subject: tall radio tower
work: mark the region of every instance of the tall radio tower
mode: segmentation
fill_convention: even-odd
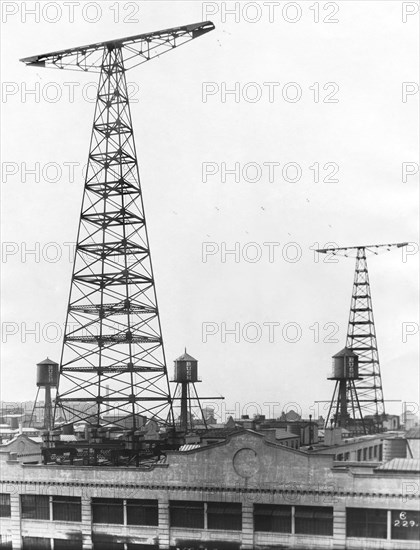
[[[367,255],[377,255],[381,252],[403,247],[409,243],[396,243],[394,244],[364,245],[351,247],[318,249],[319,253],[343,256],[356,258],[355,270],[351,301],[347,335],[346,348],[353,351],[358,357],[359,373],[360,379],[354,379],[354,387],[363,417],[372,416],[376,430],[381,428],[385,407],[378,350],[367,261]],[[347,399],[349,403],[353,401],[353,396],[348,395]]]
[[[66,422],[82,420],[93,426],[117,425],[133,429],[139,426],[142,417],[147,416],[161,423],[174,422],[167,370],[144,209],[127,87],[126,74],[128,70],[163,54],[214,29],[210,21],[57,51],[22,59],[28,66],[99,72],[99,82],[70,293],[60,367],[54,422],[63,414]]]

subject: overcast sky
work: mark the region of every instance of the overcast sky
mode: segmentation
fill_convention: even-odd
[[[339,263],[324,263],[312,249],[333,242],[341,246],[409,241],[407,256],[396,250],[368,259],[385,399],[418,403],[418,335],[407,334],[418,331],[418,185],[418,43],[419,17],[412,2],[368,1],[311,2],[240,2],[235,16],[224,11],[235,7],[235,2],[118,2],[71,2],[71,8],[59,2],[26,2],[26,6],[38,8],[39,22],[17,2],[3,2],[2,47],[2,400],[22,401],[35,398],[35,364],[47,356],[59,361],[71,274],[71,244],[75,241],[83,187],[82,165],[86,164],[93,116],[96,74],[26,67],[18,58],[46,52],[211,19],[217,30],[127,73],[133,98],[131,106],[168,367],[185,349],[199,360],[201,395],[225,395],[225,410],[250,415],[259,410],[246,404],[258,403],[261,414],[269,414],[268,402],[275,403],[275,416],[293,401],[308,415],[315,400],[329,400],[334,386],[328,379],[332,355],[344,347],[355,260],[340,257]],[[389,402],[386,410],[400,414],[401,403]],[[240,328],[239,341],[223,330],[236,327]],[[237,254],[223,254],[236,247]]]

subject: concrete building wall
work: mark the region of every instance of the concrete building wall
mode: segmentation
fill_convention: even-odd
[[[390,475],[363,468],[335,468],[332,456],[310,455],[268,442],[259,434],[246,432],[230,437],[226,443],[183,453],[179,452],[168,453],[167,461],[152,468],[132,468],[24,465],[10,461],[1,463],[2,492],[11,495],[11,516],[2,521],[2,534],[12,539],[14,549],[20,548],[22,537],[41,537],[63,539],[73,535],[83,537],[83,549],[92,549],[92,537],[101,533],[140,544],[154,544],[157,540],[162,550],[171,546],[190,547],[210,541],[224,549],[230,543],[246,550],[254,549],[261,545],[284,545],[291,548],[382,548],[392,550],[418,548],[418,542],[391,540],[389,524],[387,539],[371,539],[361,542],[346,536],[346,509],[351,507],[401,511],[417,511],[419,503],[419,487],[417,474],[408,472]],[[333,509],[333,532],[331,536],[307,535],[295,533],[256,532],[254,528],[254,506],[259,504],[278,504],[290,507],[293,519],[298,506],[325,507]],[[242,530],[198,529],[171,527],[169,507],[172,500],[194,501],[208,503],[219,502],[238,503],[242,505]],[[123,525],[92,523],[92,499],[98,497],[120,499],[157,499],[159,525],[151,527],[127,525],[126,518]],[[64,495],[81,497],[82,523],[47,520],[22,519],[20,508],[21,495]]]

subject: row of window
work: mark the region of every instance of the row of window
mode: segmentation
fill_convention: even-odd
[[[274,505],[254,504],[254,530],[257,532],[269,532],[292,533],[292,516],[294,520],[294,532],[298,534],[307,534],[329,536],[333,536],[333,507],[290,506],[282,505]]]
[[[292,440],[294,439],[290,440],[280,441],[280,444],[284,446],[296,449],[299,449],[299,441],[297,440]]]
[[[242,531],[242,505],[239,503],[229,503],[215,502],[207,503],[192,501],[170,501],[169,511],[170,511],[170,527],[188,528],[224,530],[233,530]]]
[[[122,499],[92,498],[92,519],[93,523],[99,523],[158,526],[158,500],[148,500],[126,499],[126,519],[124,522],[124,502]],[[49,520],[60,521],[81,522],[81,497],[33,495],[21,495],[21,518],[26,519]]]
[[[333,536],[333,507],[326,507],[254,504],[254,531],[259,532],[269,532],[307,534],[327,536]],[[420,513],[415,511],[405,511],[364,508],[346,508],[346,537],[353,537],[386,539],[390,530],[391,539],[406,540],[420,540]],[[170,527],[238,531],[242,531],[242,505],[238,503],[183,501],[176,500],[169,503]],[[159,526],[158,501],[154,499],[128,499],[92,498],[92,521],[96,524],[106,524]],[[81,522],[81,497],[33,495],[21,495],[21,515],[23,519],[28,519]],[[0,493],[0,517],[10,517],[10,495]]]
[[[348,508],[346,515],[346,531],[347,537],[352,537],[373,538],[386,539],[388,530],[388,511],[379,509]],[[400,511],[392,510],[390,514],[391,518],[391,538],[401,540],[420,540],[420,513],[415,511]]]
[[[363,448],[357,450],[357,462],[366,461],[373,461],[382,462],[382,453],[383,451],[382,444],[372,446]],[[350,451],[346,452],[335,455],[335,461],[349,461],[351,456]]]
[[[51,539],[44,538],[38,537],[22,537],[22,550],[51,550],[52,547],[55,550],[82,550],[82,540],[72,539],[53,539],[53,544],[51,544]]]
[[[169,505],[170,527],[242,531],[242,505],[238,503],[183,501],[170,501]],[[106,524],[158,526],[158,500],[152,500],[92,498],[92,520],[94,524]],[[81,522],[81,497],[33,495],[21,495],[21,519],[30,519]],[[333,507],[324,507],[295,506],[295,532],[331,536],[333,531]],[[292,506],[275,506],[254,504],[255,531],[263,531],[292,532]],[[4,508],[8,507],[6,515],[10,515],[10,500],[5,499]]]
[[[50,539],[38,537],[22,537],[22,550],[83,550],[82,540],[73,539],[71,540],[57,539]],[[92,538],[94,550],[156,550],[157,546],[130,542],[119,542],[117,537],[102,535],[94,535]]]
[[[48,539],[39,537],[22,537],[22,550],[82,550],[83,546],[81,540]],[[128,540],[121,542],[126,537],[120,537],[101,535],[92,536],[93,546],[93,550],[157,550],[158,546],[155,544],[150,545],[142,543],[134,543]],[[223,550],[240,550],[241,543],[230,542],[223,542]],[[190,550],[203,550],[203,544],[194,542],[186,542],[187,546],[181,547]],[[220,543],[216,542],[206,542],[206,550],[220,549]],[[12,550],[12,542],[3,544],[0,537],[0,547]],[[180,546],[169,546],[170,550],[179,550]]]
[[[51,497],[52,501],[52,511],[50,507],[50,497],[42,495],[21,495],[21,517],[25,519],[32,519],[62,521],[68,521],[81,522],[81,497],[57,496]]]

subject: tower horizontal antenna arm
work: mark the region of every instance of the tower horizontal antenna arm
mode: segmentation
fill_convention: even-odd
[[[385,249],[390,250],[394,248],[400,248],[408,245],[408,242],[404,242],[400,243],[383,244],[369,245],[365,245],[345,247],[335,247],[321,249],[317,249],[316,252],[326,254],[337,254],[349,252],[364,249],[374,254],[377,254],[379,250]]]
[[[198,37],[211,31],[215,28],[213,22],[207,21],[199,23],[166,29],[119,39],[56,51],[24,58],[20,60],[29,66],[44,67],[74,70],[81,70],[87,72],[100,72],[104,50],[111,50],[119,48],[123,51],[125,69],[129,69],[146,62]]]

